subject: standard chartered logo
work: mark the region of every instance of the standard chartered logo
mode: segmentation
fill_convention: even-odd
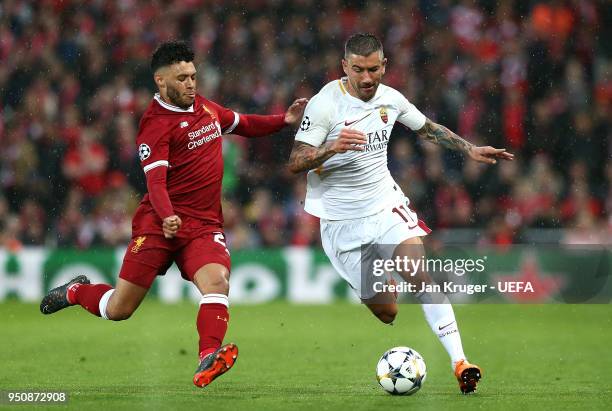
[[[188,133],[188,136],[190,140],[192,140],[216,128],[218,128],[216,123],[210,123],[205,125],[204,125],[199,129]]]
[[[204,125],[199,129],[188,133],[187,135],[191,141],[188,144],[188,149],[190,150],[194,149],[219,137],[222,135],[221,130],[220,124],[217,122]],[[210,134],[206,134],[213,130],[215,131]],[[201,136],[203,136],[196,140],[194,140]]]

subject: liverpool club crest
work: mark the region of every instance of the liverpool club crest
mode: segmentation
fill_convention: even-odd
[[[134,245],[131,250],[132,253],[138,253],[139,251],[146,239],[146,236],[140,236],[136,238],[135,238],[133,244],[134,242]]]
[[[379,112],[380,114],[381,119],[385,124],[388,122],[388,118],[387,111],[385,107],[381,107]]]

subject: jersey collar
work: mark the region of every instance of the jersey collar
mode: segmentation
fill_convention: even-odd
[[[154,98],[160,105],[161,106],[166,109],[171,111],[178,112],[186,113],[187,112],[192,113],[194,112],[194,108],[193,104],[188,108],[187,109],[183,109],[179,107],[169,104],[163,101],[159,93],[155,93]]]

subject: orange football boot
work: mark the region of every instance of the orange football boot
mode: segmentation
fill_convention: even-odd
[[[466,360],[461,360],[455,364],[455,375],[459,383],[460,390],[463,394],[467,394],[476,391],[477,385],[482,376],[482,372],[480,368],[476,365],[470,363]]]
[[[204,387],[211,383],[215,379],[229,370],[234,364],[238,355],[238,349],[236,345],[232,343],[221,346],[222,347],[202,359],[193,379],[194,384],[199,387]]]

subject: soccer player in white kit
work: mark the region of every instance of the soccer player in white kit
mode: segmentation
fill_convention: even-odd
[[[512,160],[514,156],[503,149],[475,146],[444,127],[429,120],[397,90],[380,83],[386,64],[381,43],[374,35],[360,33],[352,36],[347,40],[342,64],[346,77],[328,83],[308,103],[290,156],[289,167],[292,172],[297,173],[308,170],[305,211],[321,219],[321,235],[323,248],[335,269],[348,282],[371,312],[385,323],[392,323],[397,313],[396,294],[388,292],[379,293],[362,282],[363,246],[374,246],[367,249],[384,259],[403,258],[420,258],[425,254],[421,237],[431,232],[409,207],[409,201],[391,176],[387,166],[387,147],[393,125],[397,121],[433,143],[463,152],[476,161],[495,165],[497,159]],[[468,362],[464,353],[453,310],[446,296],[422,292],[415,295],[422,306],[427,322],[438,337],[451,358],[451,364],[463,393],[474,392],[482,373],[479,367]],[[411,273],[399,273],[407,282],[433,284],[428,273],[421,270]]]

